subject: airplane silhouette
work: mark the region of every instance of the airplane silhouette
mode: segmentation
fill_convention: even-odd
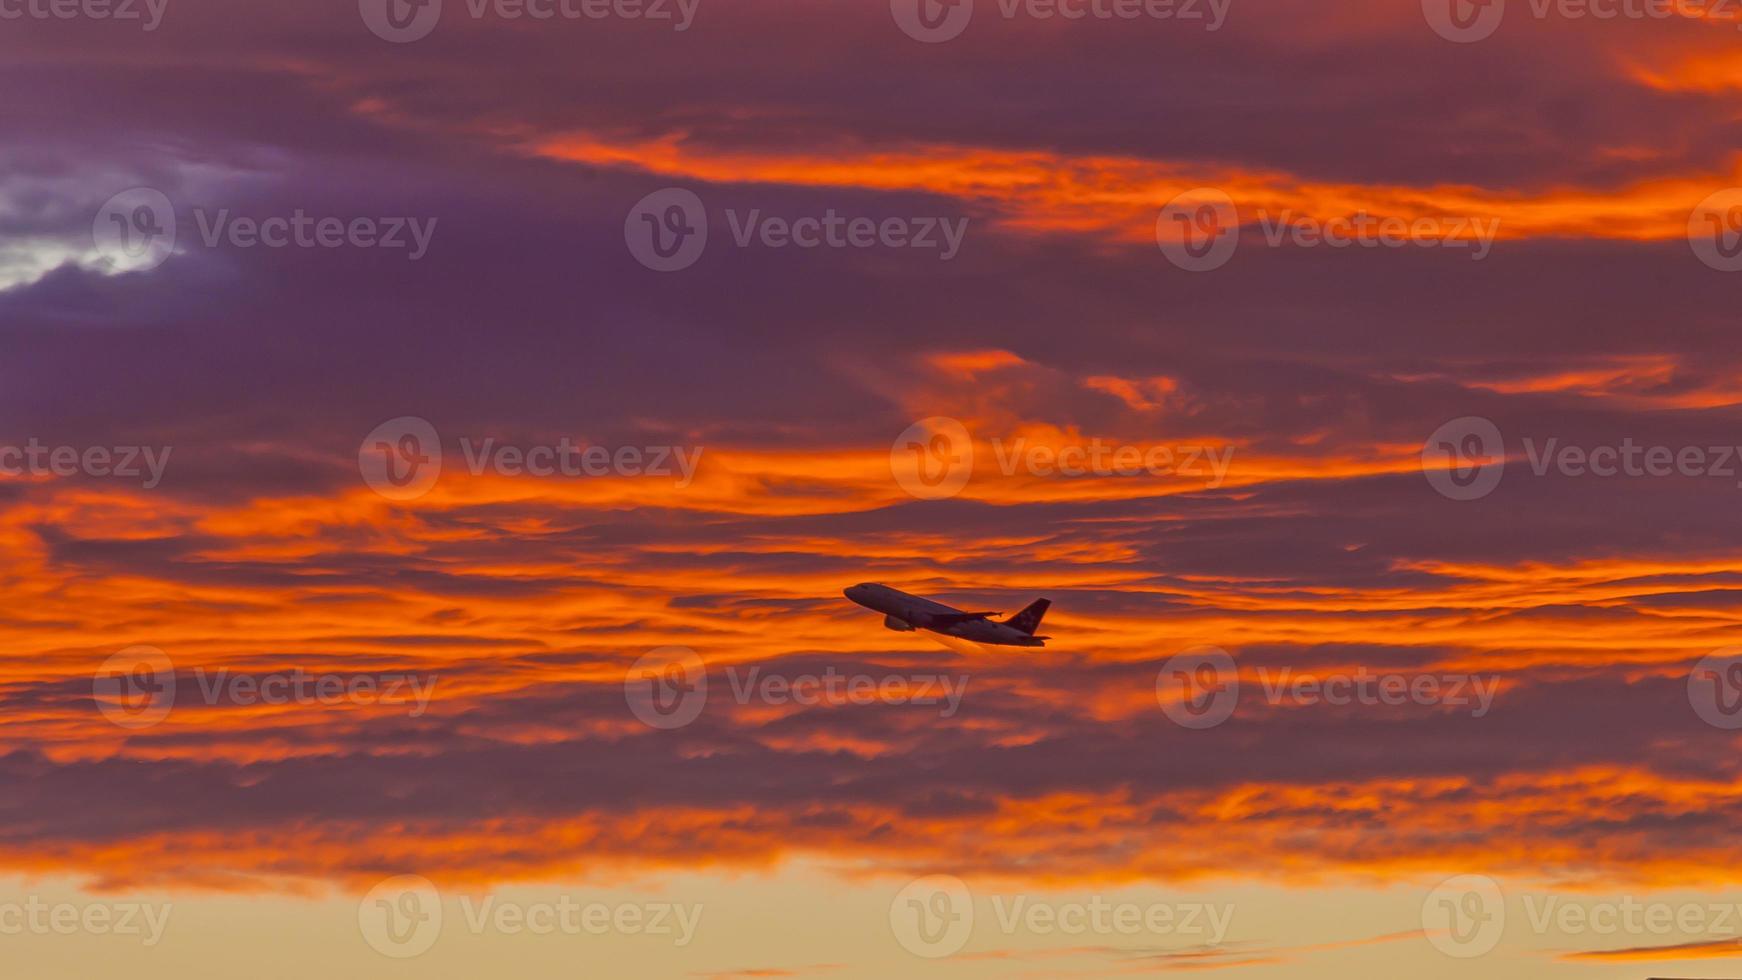
[[[859,605],[885,614],[884,624],[889,629],[899,631],[927,630],[944,635],[986,644],[1034,647],[1041,647],[1049,637],[1034,635],[1051,603],[1047,598],[1038,599],[1003,622],[992,621],[993,612],[966,612],[877,583],[860,583],[844,590],[844,595]]]

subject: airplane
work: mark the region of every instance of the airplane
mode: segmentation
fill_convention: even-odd
[[[862,583],[845,589],[843,594],[855,603],[885,614],[885,628],[897,631],[927,630],[944,635],[986,644],[1033,647],[1041,647],[1049,637],[1034,635],[1051,603],[1047,598],[1038,599],[1002,623],[993,621],[994,612],[966,612],[877,583]]]

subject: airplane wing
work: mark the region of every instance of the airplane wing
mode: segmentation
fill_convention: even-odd
[[[964,613],[932,614],[931,619],[939,625],[947,626],[960,624],[977,620],[985,620],[998,614],[995,612],[962,612]]]

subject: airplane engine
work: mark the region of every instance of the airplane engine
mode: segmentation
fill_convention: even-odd
[[[893,615],[886,615],[884,622],[886,628],[896,631],[914,631],[915,627],[907,622]]]

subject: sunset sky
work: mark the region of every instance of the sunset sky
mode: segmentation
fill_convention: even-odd
[[[1742,4],[1628,0],[956,0],[318,0],[0,0],[0,700],[0,975],[36,978],[1071,978],[1202,972],[1235,980],[1742,976],[1742,387]],[[1005,616],[1046,596],[1045,649],[985,647],[885,626],[841,591],[866,581]],[[606,924],[536,934],[515,924],[574,904]],[[1366,677],[1412,694],[1337,702],[1309,693]],[[1137,927],[1058,925],[1107,906]],[[792,697],[810,678],[840,677],[834,695]],[[687,718],[648,704],[678,694]]]

